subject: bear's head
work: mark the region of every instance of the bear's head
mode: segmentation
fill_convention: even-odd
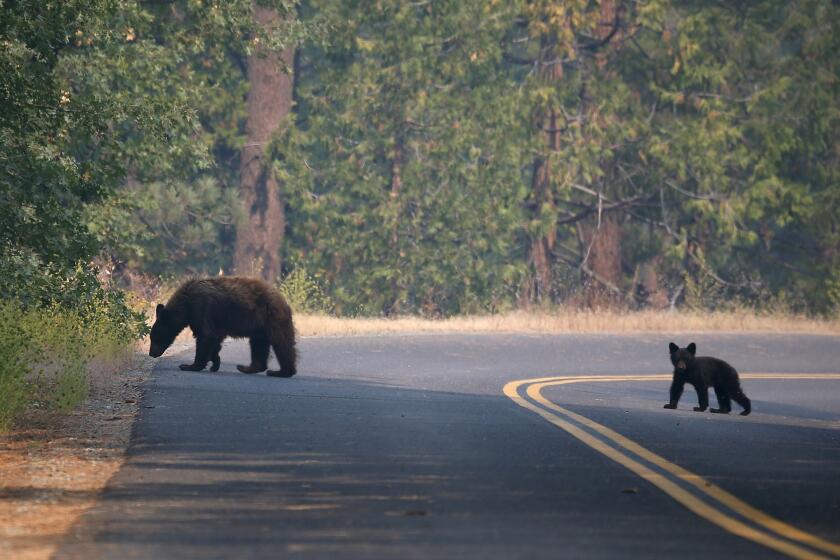
[[[670,355],[671,362],[677,371],[684,371],[691,367],[696,355],[696,344],[692,342],[685,348],[679,348],[675,343],[671,342],[669,345]]]
[[[150,336],[150,344],[149,355],[156,358],[161,356],[172,343],[183,328],[178,323],[172,311],[166,309],[163,304],[158,304],[156,308],[156,319],[151,329]]]

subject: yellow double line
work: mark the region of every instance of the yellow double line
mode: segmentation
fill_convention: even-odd
[[[545,387],[576,383],[607,382],[656,381],[670,380],[672,375],[602,375],[596,376],[549,377],[513,381],[504,386],[504,394],[521,406],[538,414],[549,422],[562,429],[584,443],[628,469],[660,489],[697,515],[734,534],[798,559],[820,559],[825,557],[814,549],[840,558],[840,546],[794,527],[755,508],[701,477],[669,461],[605,426],[560,406],[543,397],[541,392]],[[759,373],[755,374],[742,374],[741,378],[754,379],[840,380],[840,373],[805,374]],[[720,506],[725,506],[761,528],[756,528],[726,513]],[[678,483],[686,483],[707,497],[711,504],[691,493]],[[658,472],[636,459],[638,457],[668,474]],[[596,437],[584,427],[601,435],[604,439]],[[524,387],[526,397],[519,392]],[[635,458],[624,451],[634,454]]]

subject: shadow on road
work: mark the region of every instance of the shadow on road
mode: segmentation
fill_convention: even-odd
[[[281,381],[264,378],[162,373],[150,392],[136,430],[128,462],[111,483],[99,505],[85,516],[56,558],[109,557],[271,557],[279,551],[315,557],[450,557],[493,550],[492,556],[515,557],[529,550],[537,558],[560,538],[580,551],[621,548],[627,557],[648,555],[647,543],[662,536],[661,514],[687,515],[655,492],[645,502],[621,491],[640,482],[522,410],[506,398],[411,390],[375,383],[322,378]],[[229,382],[241,390],[232,393]]]

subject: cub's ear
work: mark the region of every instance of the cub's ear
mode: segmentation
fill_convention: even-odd
[[[672,354],[676,352],[679,348],[675,343],[671,342],[670,344],[669,342],[669,349]]]
[[[165,310],[165,306],[162,304],[157,304],[156,309],[156,319],[160,318],[163,314]]]
[[[696,354],[696,344],[692,342],[688,345],[687,350],[692,356]]]

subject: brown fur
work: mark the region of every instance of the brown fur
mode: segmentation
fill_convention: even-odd
[[[260,280],[241,277],[220,277],[215,278],[188,280],[177,289],[165,306],[158,304],[156,321],[152,328],[150,354],[156,358],[169,346],[180,331],[189,326],[196,339],[196,356],[193,364],[182,364],[181,369],[197,371],[205,368],[209,360],[213,363],[212,370],[217,371],[220,362],[218,352],[225,337],[248,337],[251,348],[251,365],[236,367],[245,374],[267,370],[269,347],[273,348],[281,367],[280,371],[269,371],[268,375],[290,377],[296,373],[295,335],[291,309],[279,292]]]

